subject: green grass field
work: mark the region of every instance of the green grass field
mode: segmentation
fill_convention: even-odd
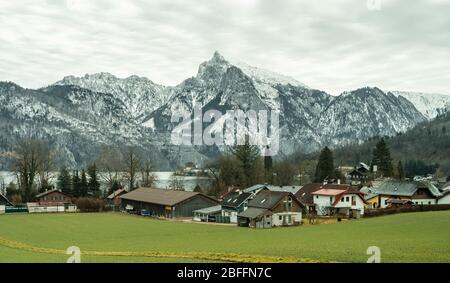
[[[191,262],[214,261],[303,261],[311,260],[322,262],[332,261],[343,262],[365,262],[368,258],[366,251],[369,246],[378,246],[381,250],[381,262],[450,262],[450,211],[407,213],[375,218],[355,220],[332,224],[312,225],[262,230],[236,227],[156,220],[142,217],[111,213],[95,214],[74,214],[0,215],[0,262],[65,262],[69,256],[64,253],[69,246],[78,246],[82,252],[81,262]]]

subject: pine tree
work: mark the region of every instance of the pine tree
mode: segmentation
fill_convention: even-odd
[[[69,172],[66,167],[62,167],[60,170],[58,177],[57,184],[57,188],[63,192],[69,194],[71,194],[72,186],[72,180]]]
[[[315,180],[317,182],[322,182],[326,179],[333,179],[335,176],[335,172],[333,154],[331,150],[327,147],[325,147],[321,152],[319,158],[317,166],[316,165]]]
[[[89,176],[88,189],[89,193],[95,196],[99,196],[100,194],[100,184],[98,178],[98,174],[97,169],[95,163],[88,167],[87,172]]]
[[[401,160],[399,160],[397,167],[398,173],[398,177],[400,180],[404,180],[405,179],[405,175],[403,166]]]
[[[85,197],[88,195],[88,183],[85,170],[83,168],[81,175],[80,186],[80,196]]]
[[[378,171],[382,173],[384,177],[389,177],[393,176],[393,170],[392,159],[390,153],[390,151],[386,143],[383,138],[376,144],[376,146],[373,152],[372,165],[372,169],[375,164],[377,167]]]
[[[81,185],[80,187],[81,181],[79,175],[78,169],[73,172],[72,181],[72,192],[74,196],[79,197],[81,196]]]
[[[243,171],[246,179],[244,186],[254,185],[254,182],[257,182],[258,177],[257,174],[257,164],[260,159],[260,152],[258,147],[249,143],[248,138],[244,145],[237,145],[233,150],[233,154],[242,164]]]

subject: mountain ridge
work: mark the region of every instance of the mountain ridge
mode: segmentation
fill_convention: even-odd
[[[24,136],[24,128],[48,138],[60,148],[68,163],[74,166],[90,162],[89,158],[102,145],[126,146],[131,145],[139,147],[143,153],[154,155],[156,167],[169,170],[190,160],[200,164],[222,152],[225,148],[200,146],[181,146],[170,144],[170,133],[177,124],[170,121],[173,113],[184,111],[192,113],[194,101],[202,107],[203,112],[214,109],[224,110],[248,109],[277,111],[280,115],[280,157],[299,151],[311,152],[325,145],[334,146],[355,142],[361,142],[374,135],[392,135],[402,132],[433,116],[418,110],[412,102],[403,96],[374,87],[366,87],[333,96],[323,91],[312,89],[290,77],[263,70],[240,68],[215,51],[212,58],[200,64],[196,76],[187,79],[175,86],[159,85],[144,77],[134,76],[120,78],[108,73],[87,74],[82,77],[68,76],[49,86],[35,90],[25,89],[13,83],[0,82],[0,116],[2,120],[0,127],[5,132],[0,135],[0,151],[10,150],[14,141]],[[69,143],[62,133],[69,133],[74,136]],[[85,149],[76,144],[93,144]]]

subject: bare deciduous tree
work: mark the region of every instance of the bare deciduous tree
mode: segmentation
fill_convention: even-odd
[[[154,184],[156,180],[156,177],[152,172],[153,169],[152,164],[150,160],[146,159],[141,161],[141,173],[142,181],[141,185],[147,187],[152,187]]]
[[[125,176],[128,182],[129,189],[132,190],[135,188],[136,182],[136,176],[139,171],[141,166],[141,162],[140,157],[139,157],[135,148],[130,146],[126,149],[124,161],[125,168],[124,169],[126,176]]]
[[[16,157],[14,168],[17,177],[19,188],[22,192],[23,196],[23,201],[29,201],[32,199],[33,191],[35,184],[36,175],[37,176],[42,165],[42,161],[40,159],[40,150],[43,145],[42,141],[30,139],[20,141],[15,151]]]
[[[96,162],[98,166],[100,178],[108,184],[109,189],[118,184],[122,182],[121,170],[123,169],[123,156],[119,150],[111,146],[103,146],[101,150],[100,154]]]

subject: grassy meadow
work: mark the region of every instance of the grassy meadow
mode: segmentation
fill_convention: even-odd
[[[225,261],[252,262],[366,262],[368,258],[366,251],[369,246],[378,246],[381,250],[381,262],[450,262],[450,210],[438,212],[407,213],[374,218],[345,221],[339,223],[268,229],[263,230],[220,225],[213,225],[160,220],[118,213],[78,214],[31,214],[0,215],[0,262],[65,262],[69,256],[64,253],[70,245],[81,248],[81,262],[210,262]]]

